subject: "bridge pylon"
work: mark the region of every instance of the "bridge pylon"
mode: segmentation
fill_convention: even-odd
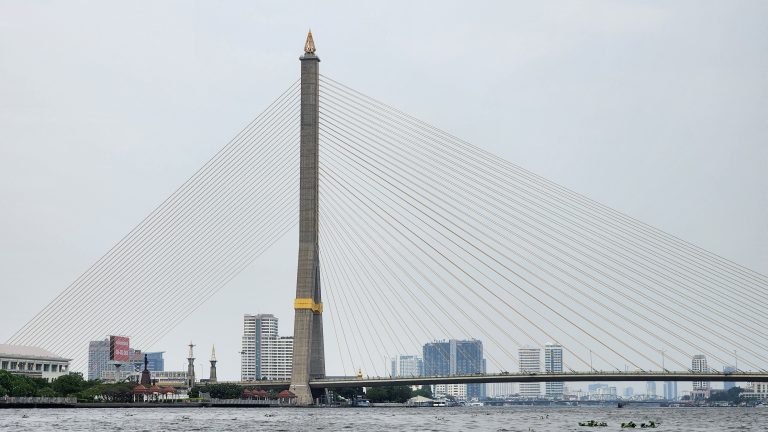
[[[315,399],[309,384],[310,379],[324,378],[325,374],[325,366],[322,315],[322,305],[319,266],[319,133],[319,59],[315,54],[314,42],[310,31],[307,37],[304,54],[301,58],[300,149],[299,244],[295,308],[293,359],[290,390],[297,396],[297,405],[311,405]]]

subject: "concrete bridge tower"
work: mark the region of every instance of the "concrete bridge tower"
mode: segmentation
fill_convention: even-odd
[[[315,54],[315,46],[310,30],[305,43],[304,55],[300,57],[301,65],[300,148],[299,244],[296,295],[294,306],[295,312],[292,374],[290,390],[297,396],[297,403],[301,405],[311,405],[314,399],[309,383],[309,379],[325,377],[325,367],[322,316],[322,307],[319,266],[319,195],[318,191],[319,175],[319,59]]]

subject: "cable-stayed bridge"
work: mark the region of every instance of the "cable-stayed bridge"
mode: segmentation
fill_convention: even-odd
[[[301,59],[301,76],[189,179],[12,337],[9,343],[40,346],[74,359],[73,369],[85,368],[87,342],[107,334],[130,334],[137,346],[150,347],[298,225],[299,242],[294,331],[293,379],[259,384],[290,386],[303,404],[312,402],[312,392],[333,386],[465,382],[705,380],[766,381],[766,303],[767,277],[582,196],[322,74],[311,36]],[[412,378],[389,378],[383,362],[394,353],[420,352],[423,342],[443,339],[481,339],[486,373]],[[519,373],[518,347],[540,347],[547,343],[563,346],[563,373]],[[703,353],[713,366],[737,365],[738,373],[692,372],[691,356]],[[337,351],[340,363],[331,368],[351,378],[327,378],[326,350]],[[134,308],[135,300],[151,296],[162,307]],[[75,329],[64,336],[55,329]],[[364,369],[366,378],[353,377]],[[115,313],[130,308],[131,314]]]

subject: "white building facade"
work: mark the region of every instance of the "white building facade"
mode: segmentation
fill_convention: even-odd
[[[438,384],[434,385],[433,396],[436,398],[442,398],[447,396],[451,396],[460,401],[467,401],[467,384]]]
[[[540,348],[527,347],[519,348],[519,368],[521,373],[537,373],[541,372],[541,352]],[[519,383],[519,392],[520,396],[530,398],[538,398],[541,394],[541,383],[538,382],[534,383]]]
[[[292,368],[293,344],[293,337],[281,337],[278,333],[278,318],[271,314],[259,314],[255,315],[245,314],[244,319],[244,329],[242,339],[241,364],[241,381],[255,381],[264,379],[271,380],[279,380],[290,379]]]
[[[390,359],[390,375],[393,377],[410,377],[421,376],[423,371],[423,361],[421,357],[414,355],[399,355]]]
[[[702,355],[695,355],[692,359],[692,367],[691,369],[693,373],[706,373],[710,371],[708,367],[706,356]],[[692,385],[694,390],[706,390],[710,388],[710,382],[702,381],[694,381]]]
[[[42,378],[50,381],[61,376],[69,373],[69,365],[70,359],[63,358],[49,351],[36,347],[18,345],[0,344],[0,370],[4,370],[13,374],[24,375],[35,378]]]
[[[563,350],[562,345],[550,343],[545,345],[544,358],[545,368],[545,372],[550,373],[563,373]],[[545,382],[545,395],[549,398],[558,399],[562,399],[564,391],[564,382],[560,381],[561,382]]]

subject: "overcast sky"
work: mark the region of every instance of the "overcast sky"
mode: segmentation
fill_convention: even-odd
[[[299,61],[307,29],[312,28],[323,73],[389,103],[552,180],[764,274],[768,273],[768,59],[768,3],[760,1],[622,2],[321,2],[94,2],[0,1],[0,339],[4,341],[134,226],[299,76]],[[185,346],[192,338],[206,360],[212,344],[217,346],[220,379],[238,379],[242,313],[275,313],[281,320],[281,334],[292,334],[292,303],[295,287],[296,233],[291,233],[194,315],[153,347],[137,347],[167,351],[167,369],[184,369]],[[136,298],[132,307],[158,307],[151,298]]]

